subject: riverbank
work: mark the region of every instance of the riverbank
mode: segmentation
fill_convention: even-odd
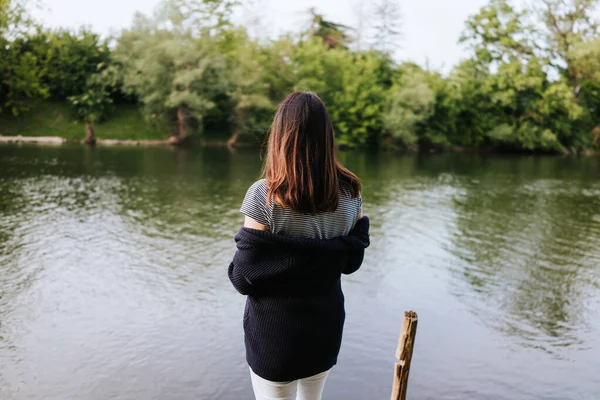
[[[250,142],[226,140],[193,140],[188,142],[184,145],[179,144],[171,138],[167,139],[142,139],[138,140],[128,139],[97,139],[95,145],[104,146],[142,147],[165,146],[194,147],[226,147],[230,148],[247,147],[260,147],[260,143],[256,142]],[[415,147],[399,150],[401,149],[389,147],[382,149],[383,152],[404,153],[406,154],[415,153],[438,154],[443,153],[465,153],[523,155],[530,155],[535,154],[539,155],[568,156],[600,156],[600,152],[593,150],[584,150],[577,152],[554,153],[518,152],[494,149],[490,149],[472,148],[460,146],[423,150]],[[79,138],[75,139],[71,139],[55,136],[20,136],[0,136],[0,145],[5,144],[22,144],[45,145],[84,144],[83,139]],[[348,150],[342,146],[341,150]]]
[[[24,144],[47,145],[80,144],[84,144],[82,139],[67,139],[59,137],[41,136],[35,136],[31,137],[25,136],[0,136],[0,144]],[[145,140],[113,139],[97,139],[95,145],[104,146],[127,146],[132,147],[141,146],[173,146],[178,144],[169,139]],[[233,147],[226,141],[196,141],[190,143],[189,147]]]
[[[0,137],[56,137],[69,141],[77,141],[83,139],[85,134],[84,124],[74,118],[69,104],[62,102],[48,102],[40,102],[36,107],[27,113],[17,117],[4,113],[0,113]],[[98,138],[116,140],[166,140],[169,135],[163,131],[159,130],[147,121],[135,105],[123,104],[117,106],[107,121],[95,124],[95,130]]]
[[[73,119],[72,111],[69,104],[62,102],[48,102],[40,102],[33,110],[20,117],[0,113],[0,143],[26,143],[40,145],[57,145],[69,143],[82,143],[84,136],[84,123]],[[148,122],[137,106],[130,104],[121,104],[116,107],[109,120],[95,124],[95,132],[98,146],[166,146],[175,144],[170,138],[169,132],[159,129]],[[454,146],[423,149],[416,146],[401,149],[388,142],[381,147],[385,151],[408,153],[481,153],[504,154],[541,154],[522,150],[494,148],[481,148]],[[261,147],[262,139],[245,135],[241,136],[206,132],[201,139],[191,139],[189,146],[200,146]],[[599,151],[598,150],[565,151],[562,155],[600,155]]]
[[[50,145],[60,145],[70,143],[80,143],[83,141],[79,139],[68,139],[59,137],[39,136],[35,136],[31,137],[27,136],[0,136],[0,144],[21,144],[19,143],[27,144]],[[170,140],[137,140],[105,139],[98,139],[96,142],[97,145],[114,146],[163,146],[170,145]]]
[[[28,143],[44,145],[56,145],[66,143],[80,143],[85,137],[85,124],[73,118],[71,107],[68,103],[47,101],[39,103],[36,107],[26,114],[17,117],[4,113],[0,113],[0,143]],[[109,146],[164,146],[174,144],[168,129],[161,129],[148,122],[137,106],[130,104],[121,104],[116,106],[114,111],[107,121],[96,123],[94,127],[97,144]],[[236,144],[234,146],[261,145],[253,138],[247,137],[239,138],[235,135],[232,143],[232,136],[218,132],[206,132],[202,135],[202,139],[192,140],[190,144],[196,146],[224,146]]]

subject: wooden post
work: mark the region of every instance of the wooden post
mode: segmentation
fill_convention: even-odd
[[[407,387],[410,368],[418,320],[417,312],[412,311],[404,312],[404,317],[402,325],[401,332],[396,353],[396,358],[400,361],[395,364],[395,372],[391,400],[406,400]]]

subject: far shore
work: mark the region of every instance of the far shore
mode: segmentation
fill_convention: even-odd
[[[81,144],[84,144],[83,140],[73,139],[69,139],[53,136],[22,136],[0,136],[0,144],[19,143],[46,145]],[[103,146],[172,146],[173,142],[168,139],[133,140],[125,139],[96,139],[96,145]],[[227,141],[215,141],[213,142],[201,142],[198,144],[205,146],[227,146]]]
[[[149,139],[145,140],[123,139],[96,139],[95,145],[99,146],[150,147],[225,147],[229,148],[256,147],[255,144],[226,141],[204,141],[200,140],[189,142],[185,145],[181,145],[171,139]],[[473,148],[461,146],[454,146],[441,149],[420,150],[416,147],[401,150],[395,149],[387,149],[401,153],[474,153],[489,154],[503,154],[524,155],[526,154],[576,156],[600,156],[600,151],[590,150],[585,150],[578,152],[553,153],[500,151],[496,149],[489,149]],[[77,144],[87,145],[83,140],[77,139],[70,139],[53,136],[4,136],[0,135],[0,145],[5,144],[19,144],[52,145]]]

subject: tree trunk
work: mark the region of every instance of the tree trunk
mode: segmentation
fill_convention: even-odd
[[[177,137],[180,142],[184,141],[188,137],[187,114],[187,105],[180,105],[177,111],[178,133]]]
[[[592,145],[595,146],[600,146],[600,126],[596,126],[592,131],[592,134],[594,134],[594,138],[592,142]]]
[[[179,144],[184,143],[188,136],[188,124],[187,120],[188,114],[188,108],[186,104],[181,104],[178,108],[177,112],[178,130],[178,137],[177,137]],[[185,69],[188,73],[192,68],[192,63],[188,61],[185,64]],[[190,91],[190,86],[188,83],[185,87],[185,91]]]
[[[96,140],[94,132],[94,126],[93,122],[86,122],[85,125],[85,136],[84,143],[90,145],[94,145],[96,142]]]
[[[235,132],[227,141],[227,147],[231,149],[234,147],[239,137],[239,133],[237,132]]]

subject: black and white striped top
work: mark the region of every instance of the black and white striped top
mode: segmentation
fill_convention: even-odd
[[[336,211],[321,213],[316,215],[304,214],[276,205],[273,201],[269,202],[269,206],[266,205],[267,191],[266,181],[262,179],[253,184],[248,190],[240,210],[240,212],[267,227],[270,232],[287,236],[321,239],[329,239],[339,236],[345,236],[351,231],[362,212],[362,197],[353,198],[348,191],[340,189],[339,204]]]

